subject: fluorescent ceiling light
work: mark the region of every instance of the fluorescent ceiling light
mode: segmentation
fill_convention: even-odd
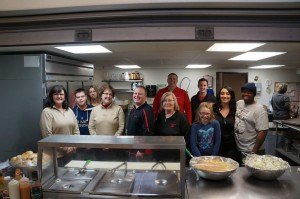
[[[140,66],[136,65],[116,65],[114,66],[122,69],[131,69],[142,68]]]
[[[248,68],[257,69],[262,69],[275,68],[284,66],[286,65],[261,65],[257,66],[250,67]]]
[[[191,64],[185,67],[186,68],[194,69],[197,68],[206,68],[212,66],[210,65],[203,65],[195,64]]]
[[[209,51],[226,52],[246,52],[258,47],[259,47],[266,44],[264,43],[215,43],[209,48],[205,51]]]
[[[80,46],[61,46],[55,47],[55,48],[72,53],[76,54],[80,54],[97,53],[111,53],[111,51],[107,49],[100,45],[84,45]]]
[[[237,60],[252,61],[256,61],[271,57],[286,53],[287,52],[247,52],[245,53],[244,53],[235,57],[228,59],[231,60]]]

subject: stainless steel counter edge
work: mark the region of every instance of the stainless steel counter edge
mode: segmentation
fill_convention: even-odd
[[[90,148],[100,148],[135,149],[185,149],[185,142],[183,136],[109,136],[91,135],[93,136],[87,135],[53,135],[45,138],[39,141],[38,142],[38,146],[49,147],[81,147],[85,148],[87,143]]]

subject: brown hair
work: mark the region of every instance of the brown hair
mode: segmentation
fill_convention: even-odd
[[[212,106],[212,103],[208,102],[202,102],[197,109],[195,114],[195,118],[194,122],[197,123],[202,124],[201,121],[200,117],[200,113],[203,108],[205,108],[209,109],[211,114],[210,113],[210,118],[209,122],[211,123],[215,118]]]
[[[97,87],[98,86],[92,85],[88,88],[87,92],[87,96],[88,102],[90,105],[92,101],[90,96],[89,93],[90,89],[92,88],[96,91],[97,95],[97,98],[100,103],[100,100],[99,91]]]
[[[280,93],[284,94],[287,90],[287,84],[281,83],[279,85],[278,83],[277,92]]]
[[[163,103],[166,97],[171,96],[172,96],[172,97],[174,101],[174,107],[175,111],[179,111],[179,107],[176,96],[171,92],[167,92],[163,94],[161,98],[160,107],[160,111],[163,110]]]
[[[112,97],[116,96],[115,95],[115,92],[113,87],[112,86],[108,84],[105,84],[101,86],[99,90],[99,96],[103,96],[101,95],[105,92],[104,91],[108,89],[109,91],[110,89],[112,93]]]

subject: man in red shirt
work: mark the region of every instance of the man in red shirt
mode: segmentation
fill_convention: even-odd
[[[157,117],[157,116],[160,111],[160,104],[162,95],[166,92],[173,92],[177,99],[180,110],[180,112],[185,113],[186,116],[189,123],[192,124],[192,114],[190,100],[188,95],[186,91],[182,89],[177,87],[178,80],[178,76],[174,73],[170,73],[167,80],[168,86],[158,91],[158,92],[155,97],[153,104],[153,109],[155,117]]]

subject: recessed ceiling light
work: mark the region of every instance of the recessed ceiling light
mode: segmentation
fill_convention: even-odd
[[[257,69],[264,69],[273,68],[285,66],[286,65],[261,65],[257,66],[250,67],[248,68]]]
[[[237,60],[252,61],[256,61],[271,57],[286,53],[287,52],[247,52],[245,53],[244,53],[235,57],[228,59],[231,60]]]
[[[226,52],[246,52],[261,46],[266,44],[264,43],[215,43],[209,48],[205,51],[209,51]]]
[[[136,65],[116,65],[114,66],[122,69],[131,69],[142,68],[140,66]]]
[[[210,65],[203,65],[195,64],[191,64],[185,67],[186,68],[194,69],[199,68],[206,68],[212,66]]]
[[[97,53],[111,53],[111,51],[100,45],[82,45],[80,46],[61,46],[55,47],[55,48],[72,53],[76,54],[80,54]]]

